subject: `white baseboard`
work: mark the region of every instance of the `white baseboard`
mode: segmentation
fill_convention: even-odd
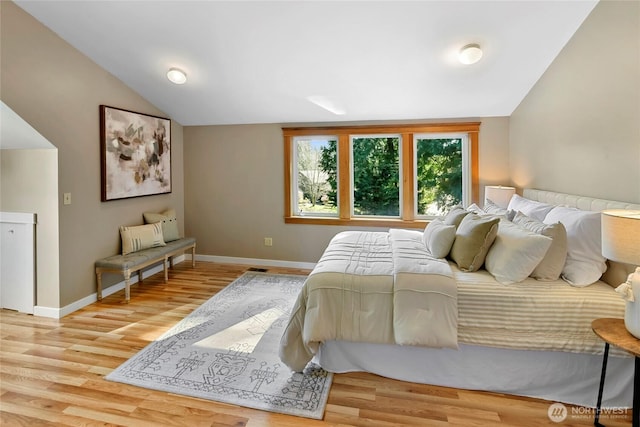
[[[315,263],[310,263],[263,259],[202,255],[196,254],[196,261],[234,264],[294,268],[307,269],[311,270],[315,267]],[[53,318],[61,318],[98,301],[97,292],[90,295],[61,308],[56,308],[41,306],[35,306],[33,315],[37,316]],[[123,280],[102,290],[103,298],[119,291],[125,288],[125,282]],[[160,264],[150,269],[144,271],[144,276],[147,277],[163,271],[163,266]],[[187,260],[191,260],[191,254],[185,254],[174,258],[174,265]],[[131,285],[138,283],[138,277],[135,273],[131,278]]]
[[[231,257],[207,255],[200,255],[196,254],[196,261],[234,264],[278,267],[293,268],[307,269],[311,270],[315,267],[315,263],[296,262],[290,261],[276,260],[249,258]]]
[[[34,315],[37,316],[55,318],[61,318],[82,308],[98,301],[96,292],[61,308],[55,308],[40,306],[34,306]],[[103,298],[119,291],[125,288],[125,281],[123,280],[102,290],[102,294]],[[160,264],[144,271],[143,277],[147,277],[163,271],[163,265]],[[174,265],[184,261],[185,259],[185,255],[180,255],[182,256],[175,257],[173,261]],[[131,285],[138,283],[138,274],[132,274],[131,281]],[[190,261],[191,256],[187,257]]]
[[[33,315],[35,316],[53,318],[59,319],[63,316],[60,314],[61,310],[60,308],[54,308],[42,306],[34,306],[34,310]]]

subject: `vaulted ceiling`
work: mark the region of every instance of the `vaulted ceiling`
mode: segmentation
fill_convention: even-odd
[[[511,114],[595,6],[598,0],[549,1],[545,0],[523,1],[266,1],[17,1],[19,6],[182,125],[322,122],[507,116]],[[462,65],[456,58],[461,46],[477,42],[485,54],[475,65]],[[166,79],[166,71],[174,66],[187,72],[188,83],[176,86]]]

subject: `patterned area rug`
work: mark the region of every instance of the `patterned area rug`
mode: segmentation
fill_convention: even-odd
[[[108,375],[106,379],[148,388],[270,411],[317,419],[322,419],[333,375],[310,363],[304,373],[293,373],[278,358],[279,341],[298,293],[307,276],[245,273],[148,346]]]

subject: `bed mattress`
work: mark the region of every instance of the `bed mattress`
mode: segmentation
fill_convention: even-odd
[[[600,354],[603,350],[602,342],[591,330],[591,320],[603,317],[624,318],[625,304],[612,287],[601,281],[587,287],[576,288],[561,280],[544,282],[529,278],[522,282],[506,285],[498,283],[490,273],[483,270],[471,273],[460,271],[452,262],[451,267],[458,286],[458,339],[460,343],[525,350],[545,350]]]

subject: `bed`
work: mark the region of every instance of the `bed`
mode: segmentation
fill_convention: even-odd
[[[493,391],[591,407],[595,407],[604,345],[591,330],[591,320],[602,317],[624,317],[624,302],[613,288],[627,277],[628,266],[609,263],[574,264],[584,247],[564,249],[568,260],[562,258],[563,278],[541,280],[531,277],[509,280],[501,274],[500,255],[488,255],[484,268],[469,272],[452,260],[434,256],[425,246],[423,231],[391,229],[389,233],[352,231],[338,234],[324,253],[299,296],[282,339],[280,353],[283,362],[295,370],[301,370],[310,359],[332,373],[363,371],[401,380],[466,389]],[[609,208],[640,209],[639,205],[526,188],[518,201],[531,204],[519,206],[540,219],[564,210],[594,218],[600,215],[588,214]],[[611,348],[603,401],[603,407],[630,407],[632,400],[634,359],[625,352]],[[509,245],[508,233],[503,228],[494,245]],[[552,263],[551,249],[549,244],[543,251]],[[575,232],[568,220],[566,236]],[[600,280],[584,277],[589,272]],[[572,256],[573,272],[568,268]],[[538,238],[539,247],[547,244]],[[533,261],[519,260],[518,265]]]

